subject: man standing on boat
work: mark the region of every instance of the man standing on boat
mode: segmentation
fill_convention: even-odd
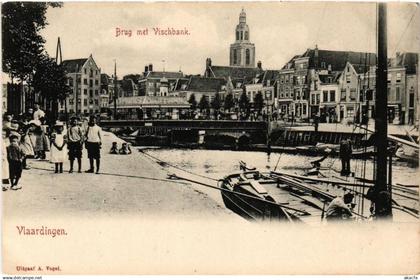
[[[342,220],[352,218],[352,212],[350,208],[348,206],[352,201],[354,197],[355,196],[351,193],[347,193],[342,197],[337,197],[331,201],[331,202],[325,212],[326,219],[329,220]]]
[[[340,146],[340,151],[339,153],[342,164],[342,168],[341,173],[342,176],[346,176],[350,175],[350,161],[352,153],[352,149],[351,140],[349,139],[345,139],[341,141]]]

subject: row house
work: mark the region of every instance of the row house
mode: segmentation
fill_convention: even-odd
[[[184,74],[180,71],[176,72],[158,71],[153,71],[153,64],[148,64],[150,65],[145,66],[145,70],[142,78],[140,78],[138,82],[138,86],[139,96],[168,96],[170,92],[175,91],[175,86],[178,79],[183,78]]]
[[[395,124],[414,124],[416,120],[418,97],[418,72],[416,68],[418,64],[418,55],[414,53],[397,53],[395,58],[389,59],[387,80],[388,116],[388,122]],[[369,105],[369,115],[370,117],[374,115],[374,101],[376,97],[376,67],[374,66],[366,73],[360,75],[363,89],[366,89],[369,93],[367,96],[367,101],[372,101]]]
[[[274,112],[276,107],[275,104],[276,83],[279,75],[279,70],[265,70],[255,78],[253,83],[245,84],[244,89],[248,99],[252,105],[254,101],[257,94],[261,94],[263,98],[264,102],[264,110],[268,115]]]
[[[226,80],[222,78],[212,78],[197,76],[191,76],[187,79],[182,79],[178,80],[176,87],[177,90],[170,95],[177,96],[185,98],[185,100],[189,100],[192,94],[194,97],[197,102],[199,102],[203,96],[204,96],[210,104],[218,93],[222,99],[223,99],[226,94]]]
[[[70,93],[65,100],[66,104],[62,104],[58,111],[64,114],[66,106],[69,114],[84,114],[86,115],[100,112],[100,101],[101,79],[101,70],[97,65],[91,54],[88,58],[65,60],[62,63],[66,72],[67,78],[67,82],[70,88]]]
[[[275,99],[276,108],[278,108],[278,112],[282,117],[286,117],[290,116],[293,111],[294,113],[294,101],[293,103],[294,97],[294,70],[291,66],[291,63],[283,69],[279,70],[278,74],[278,78],[276,82],[277,84],[277,89]]]

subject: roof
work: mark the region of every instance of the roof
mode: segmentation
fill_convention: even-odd
[[[225,66],[209,66],[211,75],[215,78],[225,78],[230,77],[233,79],[243,78],[250,79],[255,78],[258,74],[262,73],[262,69],[258,68],[241,67]]]
[[[187,88],[189,81],[189,79],[183,78],[179,78],[181,79],[177,79],[176,86],[175,84],[174,90],[183,90]]]
[[[202,92],[217,92],[221,90],[222,86],[226,85],[226,80],[223,78],[207,78],[203,77],[191,76],[188,85],[187,90],[191,91]]]
[[[175,79],[184,77],[182,72],[165,72],[157,71],[153,71],[148,73],[146,77],[147,78],[162,78],[164,77],[168,79]]]
[[[336,83],[338,80],[340,76],[341,72],[334,72],[332,73],[323,75],[323,74],[318,75],[319,79],[323,84]]]
[[[73,73],[80,72],[81,69],[88,59],[89,58],[81,58],[81,59],[63,60],[61,64],[64,68],[67,73]]]
[[[133,96],[129,97],[120,97],[118,100],[118,108],[129,108],[138,107],[159,108],[177,107],[178,108],[187,108],[191,107],[185,97],[169,96]]]
[[[258,83],[263,83],[264,85],[266,81],[270,81],[270,85],[273,85],[275,81],[279,76],[279,70],[265,70],[264,72],[260,74],[259,78]]]
[[[406,74],[415,74],[416,72],[416,66],[418,63],[418,54],[416,53],[403,53],[399,55],[397,55],[396,60],[396,65],[398,66],[402,66],[406,68]]]
[[[309,68],[323,69],[327,69],[329,64],[331,67],[331,71],[340,71],[344,70],[347,62],[350,62],[353,66],[357,73],[364,73],[368,71],[370,66],[376,65],[377,58],[375,53],[359,52],[346,51],[324,50],[318,49],[318,63],[316,64],[315,58],[316,49],[309,49],[298,57],[309,57]]]

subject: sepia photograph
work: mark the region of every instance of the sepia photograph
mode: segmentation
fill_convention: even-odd
[[[2,89],[2,272],[6,275],[273,275],[353,275],[368,274],[419,275],[419,270],[419,95],[420,11],[418,2],[335,2],[331,1],[267,2],[10,2],[1,3]]]

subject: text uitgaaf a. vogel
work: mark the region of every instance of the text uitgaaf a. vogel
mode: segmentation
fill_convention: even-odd
[[[187,36],[191,35],[189,29],[185,27],[180,29],[180,28],[167,27],[165,28],[156,27],[150,28],[145,28],[133,30],[134,29],[128,29],[116,27],[115,30],[115,37],[130,37],[139,36],[137,37],[146,36]]]

